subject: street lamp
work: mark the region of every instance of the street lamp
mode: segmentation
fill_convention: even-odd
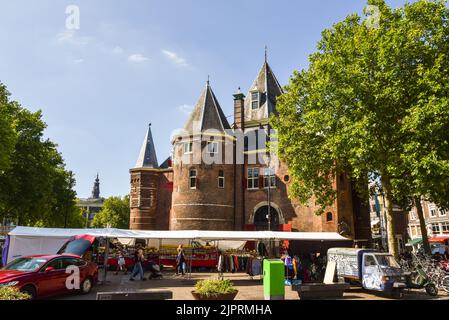
[[[268,182],[267,195],[267,199],[268,209],[266,218],[268,219],[268,231],[271,231],[271,196],[270,192],[271,186],[271,169],[270,164],[271,160],[270,155],[268,155],[266,156],[268,171],[268,176],[267,180]]]
[[[271,158],[269,154],[268,153],[266,157],[267,165],[266,173],[268,173],[268,177],[264,177],[266,178],[268,183],[267,190],[267,205],[268,203],[267,211],[267,215],[266,217],[268,221],[268,231],[271,231],[271,180]],[[272,254],[272,242],[270,238],[269,243],[269,255],[271,258]]]

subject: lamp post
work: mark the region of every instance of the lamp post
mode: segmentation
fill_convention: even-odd
[[[269,154],[267,154],[266,158],[267,162],[267,166],[268,168],[266,173],[268,173],[268,177],[264,177],[267,179],[267,205],[268,203],[267,210],[267,215],[266,217],[268,221],[268,231],[271,231],[271,180],[271,158]],[[269,255],[271,258],[272,254],[272,242],[270,238],[269,243]]]

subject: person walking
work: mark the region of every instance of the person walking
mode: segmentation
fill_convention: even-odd
[[[144,257],[143,250],[139,248],[138,250],[137,248],[134,254],[134,260],[135,264],[130,278],[130,281],[134,281],[134,277],[138,275],[139,274],[142,281],[145,281],[144,273],[142,264],[144,260]]]
[[[127,273],[125,257],[123,251],[120,250],[118,256],[118,260],[117,269],[115,274],[116,274],[117,276],[119,271],[123,271],[126,276]]]
[[[181,270],[181,273],[184,277],[185,273],[184,267],[185,263],[185,252],[183,248],[183,247],[182,243],[177,249],[176,268],[176,275],[179,275]]]

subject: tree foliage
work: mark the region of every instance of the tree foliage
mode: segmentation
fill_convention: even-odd
[[[105,200],[102,210],[95,216],[92,222],[92,227],[97,228],[105,228],[107,227],[123,229],[129,229],[129,214],[130,210],[129,203],[129,197],[128,195],[124,197],[111,197]]]
[[[380,180],[387,200],[389,249],[394,254],[398,253],[394,235],[395,225],[392,203],[410,204],[416,196],[426,196],[441,204],[448,194],[447,178],[449,173],[447,148],[448,108],[448,75],[449,69],[448,48],[448,11],[445,1],[420,1],[395,9],[389,8],[383,0],[369,0],[368,4],[377,6],[380,13],[378,26],[374,27],[365,23],[360,16],[353,14],[322,33],[317,52],[311,55],[309,69],[295,72],[278,103],[279,117],[272,118],[271,123],[278,130],[280,155],[288,164],[294,182],[290,192],[305,204],[313,196],[320,207],[319,214],[335,201],[336,193],[333,186],[334,178],[344,171],[355,181],[367,182],[368,173],[372,182]],[[366,196],[368,192],[365,183],[359,183],[358,188],[359,193]]]
[[[70,220],[75,213],[75,193],[73,189],[75,182],[72,173],[66,170],[64,161],[55,144],[48,139],[44,138],[45,123],[42,119],[42,111],[32,112],[23,107],[17,102],[9,100],[9,94],[4,86],[0,84],[0,131],[6,133],[0,137],[0,221],[4,218],[16,222],[20,225],[32,226],[36,225],[45,226],[64,227],[66,220]]]

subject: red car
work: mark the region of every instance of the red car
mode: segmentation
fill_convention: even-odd
[[[0,286],[13,286],[18,288],[22,291],[30,294],[33,299],[42,298],[65,294],[76,291],[86,294],[89,293],[98,280],[98,267],[96,263],[92,262],[88,259],[82,259],[81,256],[90,257],[95,239],[89,236],[79,236],[73,238],[64,245],[58,252],[58,254],[48,255],[37,255],[18,258],[10,263],[0,270]],[[67,267],[74,266],[79,267],[79,289],[69,289],[66,283],[69,277],[74,275]],[[69,279],[69,284],[74,282]]]

